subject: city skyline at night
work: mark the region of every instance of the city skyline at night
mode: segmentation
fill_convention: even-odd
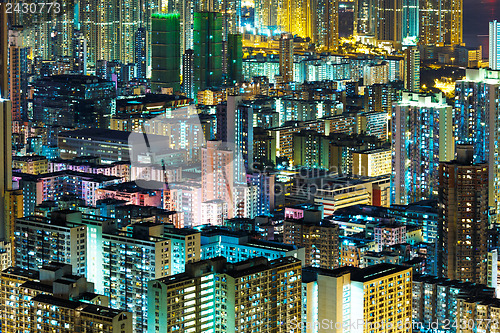
[[[8,333],[56,332],[135,333],[425,333],[500,333],[500,7],[496,0],[77,0],[41,2],[1,0],[0,5],[0,299],[0,331]]]

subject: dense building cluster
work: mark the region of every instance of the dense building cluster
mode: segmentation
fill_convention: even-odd
[[[0,304],[0,332],[215,333],[258,332],[342,333],[447,332],[500,332],[500,252],[500,23],[489,22],[489,61],[483,59],[482,48],[464,45],[462,0],[219,0],[148,1],[128,0],[64,1],[44,11],[7,10],[8,4],[0,3]]]

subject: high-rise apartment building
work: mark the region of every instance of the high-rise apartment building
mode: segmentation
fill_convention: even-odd
[[[440,163],[439,170],[439,230],[442,246],[437,247],[442,251],[441,257],[442,263],[442,275],[449,278],[476,283],[485,284],[487,275],[486,267],[487,255],[488,204],[488,163],[473,163],[473,147],[469,145],[457,145],[457,159],[453,161]]]
[[[95,285],[95,290],[110,298],[110,306],[115,309],[126,309],[133,314],[134,333],[145,332],[147,323],[146,298],[148,281],[170,275],[182,273],[186,264],[200,260],[200,233],[193,230],[175,228],[170,224],[137,223],[118,230],[115,220],[81,214],[77,211],[53,211],[50,219],[34,216],[18,219],[16,226],[16,257],[19,268],[36,270],[53,261],[63,262],[71,265],[73,274],[83,275]]]
[[[39,271],[28,270],[17,267],[11,267],[0,273],[0,316],[2,324],[2,332],[12,333],[23,332],[45,332],[57,330],[62,330],[70,332],[93,331],[99,331],[113,333],[132,333],[132,313],[119,310],[108,308],[108,297],[94,293],[94,285],[86,280],[83,276],[72,274],[71,266],[56,262],[52,262],[41,267]]]
[[[227,51],[227,84],[232,85],[236,83],[241,82],[243,78],[242,67],[243,54],[242,47],[242,34],[228,34]]]
[[[223,32],[222,28],[223,22],[223,17],[221,13],[211,12],[200,12],[194,14],[194,48],[194,71],[195,93],[201,90],[213,87],[220,87],[223,82]]]
[[[26,91],[23,91],[21,84],[21,80],[23,76],[23,71],[27,70],[26,65],[23,69],[22,62],[26,63],[27,55],[22,46],[22,29],[13,29],[9,31],[9,98],[11,102],[13,127],[13,132],[19,132],[19,127],[20,123],[23,119],[22,115],[22,111],[26,112],[26,110],[22,110],[23,105],[22,101],[26,98]]]
[[[6,7],[6,3],[0,3],[0,58],[0,99],[8,97],[8,36],[7,13]]]
[[[309,37],[322,48],[325,52],[335,52],[339,44],[339,0],[319,0],[317,1],[305,2],[304,5],[307,9],[306,14],[306,21],[307,33],[303,37]]]
[[[332,332],[339,333],[348,331],[353,333],[372,332],[411,332],[412,326],[412,268],[390,264],[379,264],[365,268],[345,267],[332,270],[321,269],[308,267],[303,269],[302,276],[302,285],[303,293],[302,306],[304,315],[301,322],[296,328],[303,328],[302,332]]]
[[[495,20],[489,23],[489,65],[490,69],[495,70],[500,70],[500,21]]]
[[[405,50],[404,59],[404,89],[408,91],[418,93],[420,90],[420,53],[417,47],[409,47]]]
[[[159,12],[159,2],[142,2],[139,0],[114,0],[110,1],[98,0],[85,0],[79,3],[78,9],[80,28],[84,35],[88,43],[89,66],[94,67],[98,60],[105,60],[109,61],[118,60],[124,64],[135,63],[135,55],[136,33],[138,29],[145,28],[147,33],[151,33],[152,29],[151,24],[151,18],[153,13]],[[69,22],[73,22],[74,11],[71,11]],[[147,59],[151,59],[151,50],[147,49]],[[148,63],[146,68],[152,64]]]
[[[449,45],[462,44],[463,40],[463,0],[419,0],[420,10],[420,32],[419,43],[426,45]]]
[[[152,66],[151,89],[156,92],[162,90],[163,88],[170,89],[172,94],[176,92],[180,91],[181,69],[180,20],[179,14],[154,14],[152,18],[151,46],[152,50]]]
[[[207,146],[202,148],[202,202],[210,201],[219,199],[227,203],[228,207],[228,218],[232,218],[238,215],[241,204],[244,200],[246,187],[245,170],[242,157],[237,157],[236,149],[233,144],[220,141],[207,141]]]
[[[451,333],[456,333],[461,325],[446,325],[447,321],[459,323],[465,323],[459,318],[462,316],[460,303],[464,300],[482,300],[487,302],[494,299],[495,290],[484,285],[432,276],[426,275],[413,275],[413,320],[414,324],[413,328],[416,330],[430,327],[432,324],[436,330],[444,330]],[[494,320],[492,317],[488,317],[493,324]],[[495,332],[495,330],[484,330],[488,332]],[[477,320],[478,325],[482,325],[481,321]],[[489,328],[495,327],[490,324]],[[481,312],[486,314],[488,312]]]
[[[465,79],[457,81],[455,87],[454,124],[453,122],[455,140],[457,144],[472,144],[474,151],[473,157],[475,163],[488,163],[489,181],[489,206],[494,208],[497,213],[500,212],[500,193],[498,189],[500,185],[499,152],[499,145],[500,135],[498,122],[496,120],[500,113],[497,101],[500,97],[499,86],[500,88],[500,71],[496,71],[484,69],[467,69]]]
[[[402,29],[401,40],[403,46],[409,46],[416,45],[418,39],[419,33],[419,0],[403,0],[402,7]]]
[[[186,97],[194,99],[195,95],[194,88],[194,51],[191,49],[189,49],[184,52],[182,59],[183,63],[182,70],[182,92]]]
[[[254,115],[252,106],[245,104],[241,96],[229,95],[226,103],[218,104],[216,113],[217,121],[217,139],[230,144],[230,147],[234,147],[235,165],[234,163],[235,180],[239,182],[245,182],[246,171],[252,169],[253,159],[253,121]]]
[[[147,56],[148,42],[148,34],[145,28],[142,27],[136,30],[135,37],[135,46],[134,50],[136,71],[136,77],[140,79],[145,79],[146,77]]]
[[[402,18],[403,14],[403,7],[402,1],[396,0],[372,0],[371,6],[375,6],[375,37],[381,41],[387,41],[400,42],[402,38],[403,28],[403,22]]]
[[[115,84],[112,82],[105,81],[94,76],[78,75],[54,75],[56,76],[46,77],[40,79],[34,83],[34,91],[33,102],[34,106],[33,115],[34,120],[42,122],[46,124],[70,127],[95,128],[108,128],[110,116],[114,111],[116,92]]]
[[[393,151],[391,183],[391,204],[407,204],[426,199],[436,198],[438,194],[438,166],[440,161],[449,161],[453,159],[454,153],[454,147],[452,123],[452,107],[447,105],[446,100],[443,95],[424,95],[404,92],[401,102],[395,103],[392,115],[392,147]]]
[[[292,257],[287,257],[269,261],[265,258],[256,258],[236,263],[227,263],[225,258],[218,257],[187,265],[185,273],[150,281],[148,288],[148,333],[171,331],[178,328],[185,332],[201,333],[208,332],[246,332],[250,331],[269,332],[287,332],[294,331],[293,323],[301,323],[301,261]]]
[[[283,33],[279,41],[279,72],[283,83],[288,83],[293,82],[293,57],[294,51],[293,40],[293,36],[290,34]]]
[[[73,73],[83,75],[87,75],[87,59],[88,55],[87,50],[87,42],[83,33],[78,30],[74,30],[73,37],[73,55],[72,53],[73,59]]]
[[[12,188],[12,123],[11,102],[0,97],[0,147],[1,151],[0,156],[0,239],[6,241],[10,241],[11,237],[13,239],[13,231],[10,222],[10,199],[9,192]],[[5,84],[5,89],[8,87]]]
[[[339,267],[339,260],[340,256],[339,247],[339,226],[333,222],[321,219],[322,211],[316,210],[306,210],[301,219],[293,219],[291,218],[285,219],[283,227],[283,239],[284,243],[291,244],[298,246],[304,247],[306,252],[306,257],[305,266],[310,266],[328,269],[333,269]]]

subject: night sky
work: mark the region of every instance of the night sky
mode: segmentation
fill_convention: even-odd
[[[488,22],[495,19],[500,20],[500,0],[464,0],[464,34],[488,34]]]
[[[486,56],[485,51],[487,52],[488,36],[487,38],[489,21],[496,19],[500,21],[500,0],[464,0],[463,10],[464,12],[464,40],[468,46],[477,46],[482,43],[483,47],[483,56]]]

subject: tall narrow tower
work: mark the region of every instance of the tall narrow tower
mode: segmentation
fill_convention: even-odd
[[[0,3],[0,98],[7,97],[8,91],[8,58],[7,60],[8,52],[8,32],[7,21],[6,4],[1,2]]]
[[[440,248],[442,252],[439,257],[443,268],[442,275],[452,279],[482,284],[486,283],[487,236],[488,220],[488,167],[487,163],[474,164],[473,159],[474,151],[472,145],[457,145],[457,159],[450,162],[441,162],[439,168],[439,237],[442,241]]]
[[[495,20],[489,23],[489,67],[493,70],[500,70],[500,22]]]
[[[12,124],[11,101],[0,98],[0,215],[0,240],[8,240],[11,234],[10,227],[10,213],[9,192],[12,188]]]
[[[279,43],[279,71],[284,83],[293,82],[293,35],[284,33],[281,36]]]
[[[223,19],[222,14],[214,12],[201,12],[194,15],[194,62],[195,94],[200,90],[204,90],[213,87],[220,87],[223,82],[223,28],[222,30]]]
[[[180,90],[181,47],[180,34],[180,18],[179,14],[154,14],[152,18],[151,46],[152,50],[152,74],[151,83],[152,91],[156,91],[162,88],[172,88],[172,94]]]
[[[404,86],[405,90],[412,92],[419,92],[420,88],[420,53],[417,47],[413,46],[414,47],[409,47],[405,50],[404,61]]]

